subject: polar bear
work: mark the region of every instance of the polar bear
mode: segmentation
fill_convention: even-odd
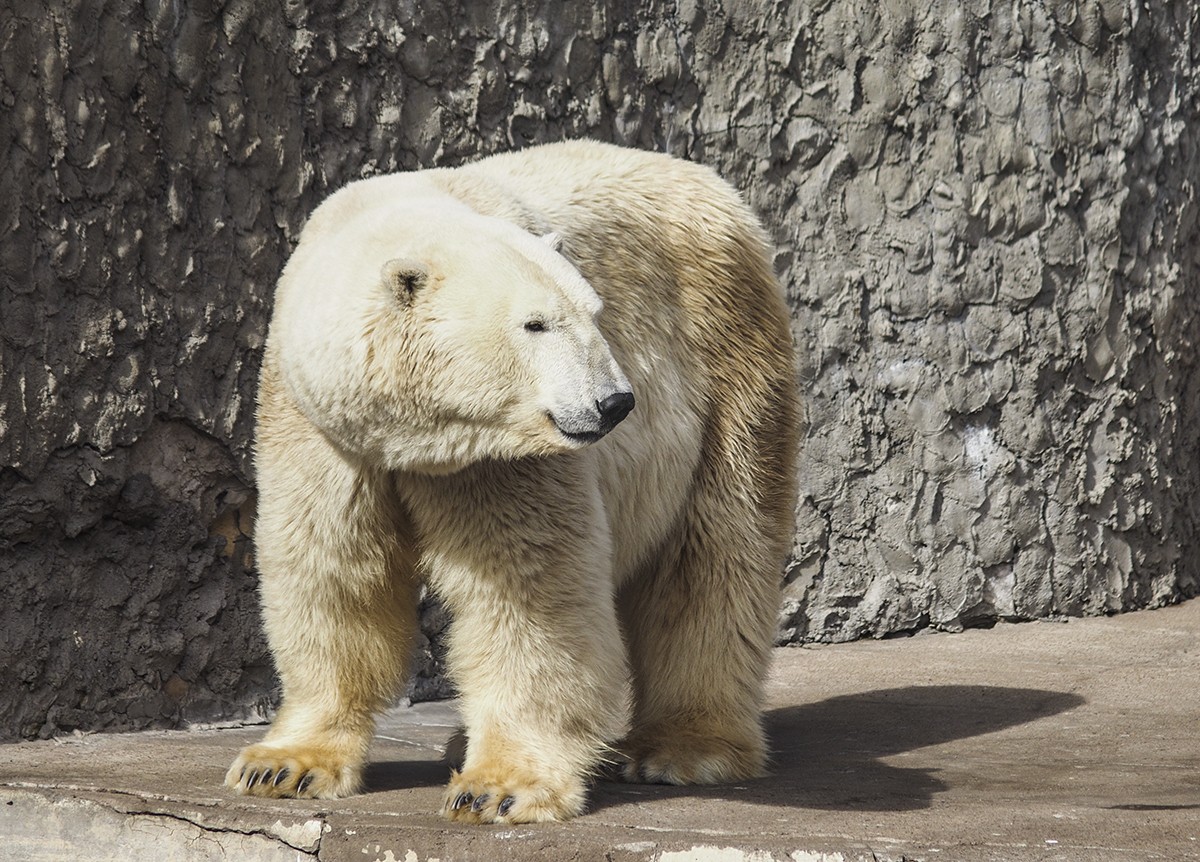
[[[447,663],[460,694],[467,743],[461,769],[451,772],[443,810],[454,821],[516,823],[570,818],[584,810],[588,782],[602,763],[616,764],[628,780],[682,784],[733,781],[763,774],[762,687],[794,516],[798,397],[786,304],[771,271],[762,229],[734,191],[708,169],[676,159],[589,141],[530,148],[463,166],[361,180],[334,194],[315,211],[280,279],[260,380],[256,450],[260,498],[256,540],[266,632],[283,685],[283,703],[264,741],[244,748],[226,775],[229,787],[256,796],[333,798],[357,792],[376,713],[396,695],[410,657],[421,584],[436,590],[453,614]]]

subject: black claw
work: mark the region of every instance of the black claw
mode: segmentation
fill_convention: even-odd
[[[473,798],[472,794],[468,792],[463,792],[455,800],[452,806],[452,810],[457,810],[472,803]]]
[[[314,777],[311,773],[308,773],[303,776],[298,785],[296,791],[297,794],[301,794],[305,792],[308,787],[312,782]]]
[[[266,785],[269,781],[273,773],[273,770],[269,768],[263,772],[260,777],[259,780],[261,784]]]
[[[515,798],[511,796],[506,796],[500,803],[498,807],[498,816],[506,816],[515,802]]]
[[[239,774],[239,780],[238,778],[239,783],[244,779],[248,768],[244,766]]]
[[[247,781],[247,789],[254,787],[259,777],[259,772],[255,770],[251,772],[251,773]]]
[[[490,798],[490,794],[485,793],[476,798],[471,806],[472,812],[480,812],[487,803]]]
[[[289,769],[285,767],[276,774],[272,785],[277,787],[289,774]]]

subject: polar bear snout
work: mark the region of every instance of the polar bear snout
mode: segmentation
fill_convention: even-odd
[[[595,442],[605,436],[631,412],[636,404],[632,391],[623,390],[611,394],[595,402],[593,411],[574,413],[563,415],[550,414],[550,419],[561,434],[574,442],[583,444]]]
[[[596,403],[602,427],[606,433],[622,421],[633,409],[635,405],[635,401],[633,393],[629,391],[621,391],[613,394]]]

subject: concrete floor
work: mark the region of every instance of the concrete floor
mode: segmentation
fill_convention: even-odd
[[[572,859],[726,862],[836,862],[897,860],[1200,860],[1200,600],[1175,607],[1111,618],[996,626],[992,629],[776,652],[770,687],[769,725],[776,754],[772,777],[719,788],[677,788],[599,783],[588,814],[571,823],[524,827],[473,827],[450,825],[435,814],[447,772],[439,753],[456,720],[450,704],[431,704],[393,712],[381,723],[364,795],[340,801],[259,801],[230,796],[221,787],[223,772],[241,745],[262,735],[262,727],[104,735],[0,746],[0,860],[328,860],[332,862]]]

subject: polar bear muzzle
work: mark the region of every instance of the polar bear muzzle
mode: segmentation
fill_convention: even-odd
[[[561,417],[550,414],[550,419],[561,434],[573,441],[586,444],[594,442],[605,436],[632,412],[635,405],[635,399],[632,391],[617,391],[595,402],[595,412],[591,414],[575,414]]]
[[[635,405],[635,399],[633,393],[629,391],[621,391],[613,394],[598,402],[596,406],[601,419],[601,424],[606,433],[622,421],[633,409]]]

